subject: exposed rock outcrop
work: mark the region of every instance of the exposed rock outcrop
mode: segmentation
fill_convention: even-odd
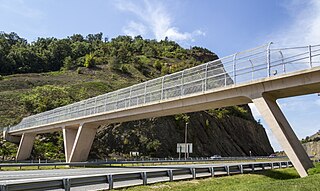
[[[217,154],[224,156],[248,156],[250,151],[254,155],[268,155],[274,153],[263,127],[254,120],[248,106],[243,106],[249,113],[249,118],[245,119],[234,115],[225,115],[222,117],[205,111],[193,113],[189,113],[188,136],[188,142],[193,143],[193,152],[190,156],[210,156]],[[96,158],[96,157],[105,158],[108,154],[117,153],[120,155],[127,154],[131,151],[137,151],[145,155],[155,157],[177,157],[176,147],[177,143],[184,143],[185,122],[176,116],[167,116],[165,117],[149,119],[105,126],[99,128],[98,132],[91,151],[91,157]]]
[[[302,140],[303,144],[302,144],[304,148],[309,156],[314,156],[314,157],[319,159],[320,157],[320,131],[315,134]]]

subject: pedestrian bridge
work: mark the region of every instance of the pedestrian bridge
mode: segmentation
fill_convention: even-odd
[[[83,161],[87,159],[98,125],[129,121],[153,117],[157,117],[176,114],[250,103],[254,103],[297,170],[302,177],[307,175],[306,170],[312,166],[311,162],[294,132],[277,104],[276,99],[320,92],[320,45],[283,48],[278,48],[271,43],[241,52],[178,72],[95,97],[24,118],[20,123],[15,126],[5,128],[4,136],[7,140],[20,143],[16,159],[21,160],[28,158],[31,152],[36,134],[63,130],[66,162]]]

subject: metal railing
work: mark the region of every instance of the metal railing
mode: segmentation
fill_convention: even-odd
[[[115,91],[58,108],[24,118],[18,125],[8,128],[8,132],[26,128],[44,125],[56,122],[68,120],[76,118],[82,118],[97,114],[130,108],[163,101],[170,99],[177,98],[197,93],[203,93],[218,88],[250,82],[260,79],[315,67],[320,66],[320,45],[284,48],[271,48],[272,42],[265,45],[206,63],[175,73],[158,78]]]
[[[171,164],[189,164],[219,162],[230,162],[241,161],[274,160],[286,160],[288,157],[275,157],[271,158],[267,156],[258,156],[256,157],[223,157],[219,158],[201,157],[196,157],[184,159],[174,158],[162,158],[142,159],[120,160],[98,160],[98,159],[85,162],[71,162],[67,163],[67,162],[44,160],[38,160],[16,161],[5,161],[0,164],[0,170],[7,168],[17,168],[21,169],[27,167],[36,167],[40,170],[40,167],[51,167],[56,168],[59,166],[67,166],[71,167],[75,166],[84,167],[105,165],[113,166],[111,165],[120,166],[136,166],[140,165],[143,166]]]
[[[46,178],[46,180],[40,180],[36,179],[27,181],[26,180],[14,182],[2,183],[0,186],[0,191],[40,190],[54,190],[61,189],[66,191],[70,191],[73,188],[85,186],[99,185],[103,187],[97,189],[110,189],[140,185],[145,185],[159,182],[163,182],[181,180],[201,178],[245,173],[259,171],[268,169],[272,169],[292,167],[292,163],[289,161],[279,161],[275,162],[245,163],[225,165],[226,164],[202,167],[185,167],[176,168],[168,167],[168,169],[161,169],[154,171],[150,171],[132,172],[112,174],[78,176],[66,177],[62,178],[56,177]],[[94,189],[91,186],[90,190]]]

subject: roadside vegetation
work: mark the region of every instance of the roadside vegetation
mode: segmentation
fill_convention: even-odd
[[[148,186],[142,186],[123,189],[121,191],[147,191],[151,190],[158,191],[164,191],[168,190],[173,191],[240,191],[286,191],[284,190],[293,191],[320,191],[320,165],[318,162],[315,167],[316,168],[309,169],[309,176],[304,178],[300,178],[298,174],[294,168],[282,169],[270,170],[254,173],[230,176],[217,177],[204,179],[199,179],[188,181],[169,182],[165,183],[156,184]]]

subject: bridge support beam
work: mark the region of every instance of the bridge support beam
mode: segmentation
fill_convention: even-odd
[[[297,137],[294,132],[280,108],[276,102],[276,99],[269,95],[263,95],[263,96],[253,99],[253,102],[257,108],[260,113],[263,117],[275,136],[278,141],[293,164],[295,168],[301,177],[305,177],[308,176],[307,169],[311,168],[313,165],[302,145]]]
[[[66,162],[78,162],[87,160],[97,129],[98,125],[88,124],[82,124],[76,129],[75,129],[71,127],[64,127],[63,130],[64,142],[66,158]]]
[[[68,162],[70,161],[70,157],[73,146],[73,144],[74,144],[78,129],[77,129],[70,127],[64,127],[62,128],[63,134],[64,144],[65,154],[66,162]]]
[[[30,157],[34,142],[36,134],[32,133],[24,133],[21,138],[17,153],[16,158],[16,160],[24,160]]]

